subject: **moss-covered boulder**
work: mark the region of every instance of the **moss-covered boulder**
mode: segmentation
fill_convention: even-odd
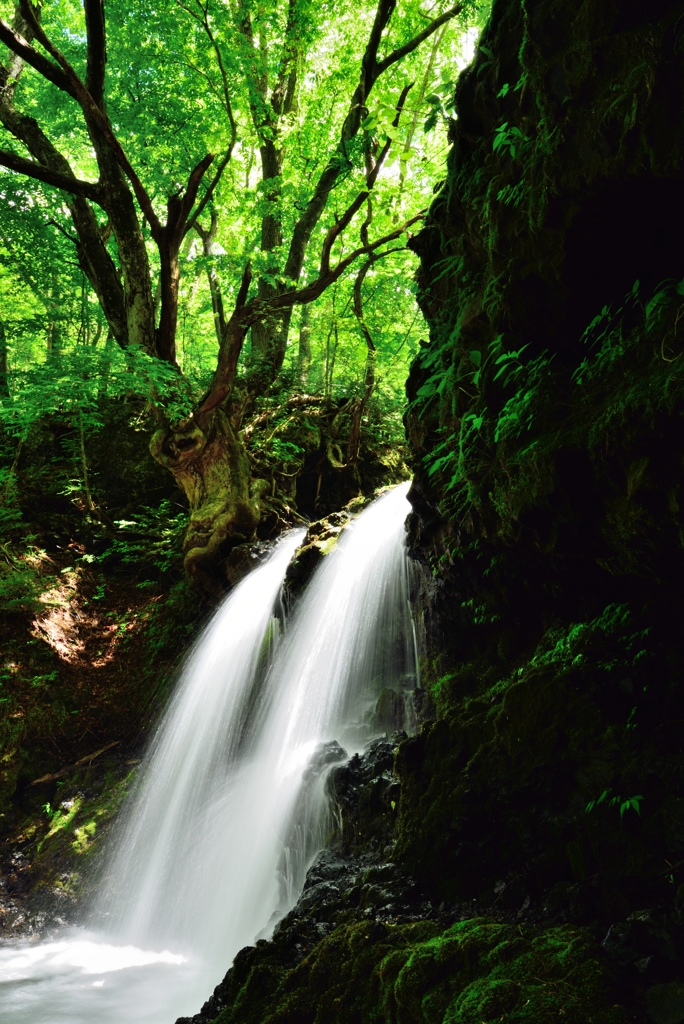
[[[539,932],[479,918],[458,922],[441,933],[431,921],[393,927],[359,922],[336,929],[293,969],[284,968],[258,946],[242,951],[224,984],[224,1005],[214,1024],[477,1024],[501,1020],[515,1024],[540,1024],[561,1019],[573,1024],[625,1024],[638,1018],[625,1006],[625,993],[621,991],[615,971],[587,932],[567,926]]]

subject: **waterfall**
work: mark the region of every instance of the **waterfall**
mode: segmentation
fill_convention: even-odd
[[[402,526],[409,508],[404,484],[376,500],[343,530],[336,548],[326,556],[288,616],[279,594],[285,570],[302,537],[302,530],[280,539],[269,558],[236,587],[220,607],[191,652],[145,758],[145,765],[112,844],[94,920],[99,921],[97,933],[79,933],[8,956],[0,949],[0,980],[13,982],[13,1024],[89,1024],[93,1018],[107,1024],[169,1024],[181,1013],[196,1011],[241,947],[269,934],[275,922],[296,902],[312,857],[324,844],[329,825],[324,786],[327,765],[360,749],[380,731],[373,712],[383,688],[410,691],[416,686],[416,659],[408,595],[408,566]],[[84,984],[82,974],[102,975]]]
[[[135,794],[129,804],[119,837],[109,857],[107,883],[94,917],[107,913],[107,929],[116,939],[159,946],[169,942],[187,949],[210,949],[213,942],[221,942],[225,917],[217,889],[223,877],[231,895],[231,922],[242,945],[251,940],[249,921],[259,917],[261,894],[234,883],[248,867],[250,839],[244,801],[248,752],[243,736],[269,651],[277,640],[278,620],[274,616],[285,570],[305,532],[295,530],[280,541],[269,559],[252,573],[226,599],[191,652],[172,699],[156,730]],[[245,841],[235,846],[232,835],[245,835]]]
[[[262,792],[274,795],[268,815],[285,845],[285,858],[281,868],[281,910],[288,910],[299,895],[312,855],[322,847],[325,836],[324,799],[321,788],[301,794],[302,772],[320,744],[337,740],[348,754],[361,750],[377,731],[371,713],[384,687],[412,691],[416,684],[416,661],[413,626],[408,599],[408,562],[404,541],[404,523],[408,509],[407,486],[396,488],[375,502],[345,529],[336,549],[324,560],[299,603],[289,629],[269,670],[255,744],[255,765],[259,765]],[[302,813],[302,794],[307,807]]]

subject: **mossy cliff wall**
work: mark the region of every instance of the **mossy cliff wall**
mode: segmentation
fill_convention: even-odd
[[[423,641],[423,681],[436,711],[418,735],[398,743],[394,780],[384,766],[375,780],[397,796],[381,811],[393,824],[392,843],[374,853],[371,840],[337,838],[337,860],[313,867],[301,902],[268,941],[244,951],[195,1022],[230,1024],[481,1024],[485,1021],[684,1022],[684,628],[684,282],[684,5],[652,0],[497,0],[474,62],[459,80],[446,177],[414,246],[421,259],[420,298],[431,332],[409,379],[407,429],[415,460],[409,545],[421,568],[417,598]]]
[[[681,858],[679,783],[682,704],[683,463],[684,301],[684,251],[680,237],[684,200],[684,6],[677,4],[498,0],[474,63],[459,80],[447,180],[415,245],[421,256],[422,302],[433,332],[409,380],[408,428],[417,458],[411,544],[433,573],[426,588],[428,666],[439,711],[437,723],[401,750],[406,792],[402,846],[406,857],[433,857],[445,890],[459,892],[516,862],[516,872],[533,867],[537,887],[565,878],[592,876],[608,861],[616,889],[666,886],[665,867]],[[584,807],[606,789],[622,796],[643,795],[640,812]],[[448,774],[448,792],[436,793],[426,758]],[[476,826],[463,835],[463,814]]]
[[[426,672],[437,707],[437,720],[400,748],[397,766],[402,782],[397,859],[430,879],[435,894],[457,900],[488,897],[498,907],[536,907],[541,917],[559,914],[601,932],[638,929],[628,916],[650,907],[668,938],[639,945],[641,981],[667,983],[677,974],[675,947],[684,845],[683,483],[684,251],[681,242],[684,207],[684,6],[679,3],[540,0],[497,0],[474,63],[460,78],[446,181],[414,246],[421,258],[421,299],[432,333],[410,375],[407,425],[416,458],[410,543],[426,567],[421,600],[425,613]]]

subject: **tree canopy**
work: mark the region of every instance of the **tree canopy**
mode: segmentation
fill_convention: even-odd
[[[190,491],[185,470],[207,477],[198,460],[219,417],[226,450],[206,457],[214,468],[232,450],[233,467],[221,486],[240,498],[244,522],[227,530],[238,539],[248,535],[259,515],[253,477],[244,456],[246,418],[282,391],[348,404],[347,446],[328,448],[336,465],[357,459],[364,422],[374,415],[387,436],[398,437],[407,367],[424,329],[414,299],[413,256],[406,247],[443,172],[455,75],[472,53],[486,4],[412,1],[324,2],[309,0],[161,0],[157,3],[86,0],[83,5],[60,0],[39,6],[1,3],[0,39],[7,51],[0,73],[0,375],[5,427],[20,437],[34,417],[60,409],[98,426],[97,407],[104,395],[138,394],[147,399],[157,427],[151,450],[182,485],[194,513],[217,486],[205,483],[202,497]]]

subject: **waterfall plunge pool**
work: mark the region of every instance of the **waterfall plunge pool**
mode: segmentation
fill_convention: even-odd
[[[213,975],[191,957],[165,950],[160,952],[113,944],[111,938],[73,928],[52,941],[29,943],[13,942],[0,947],[0,1010],[4,1024],[110,1024],[172,1024],[180,1014],[196,1012],[210,990]]]

